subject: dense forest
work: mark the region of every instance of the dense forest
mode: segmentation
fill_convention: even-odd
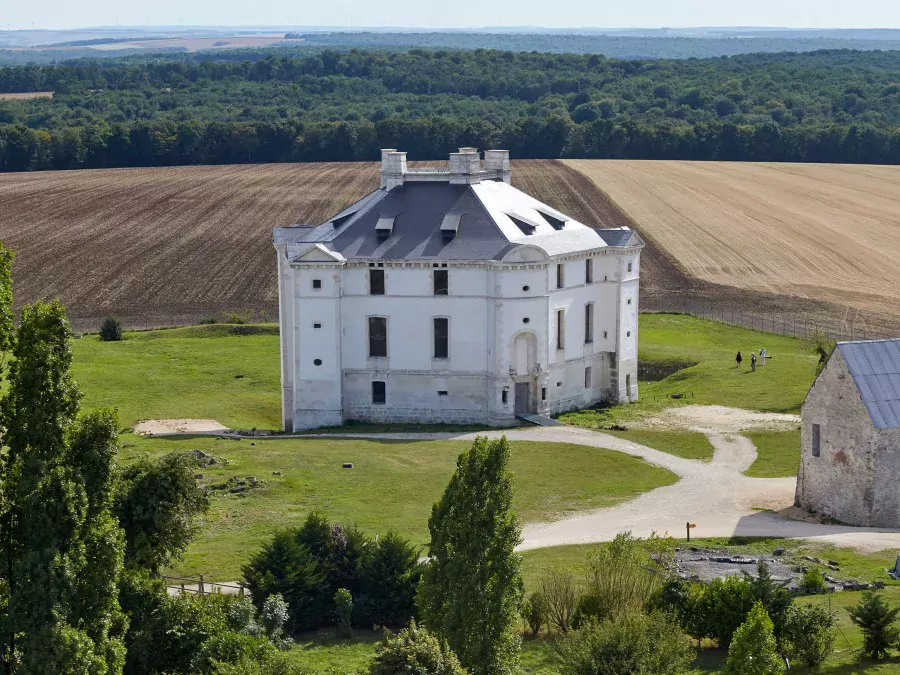
[[[900,52],[827,51],[801,54],[760,54],[701,60],[617,60],[594,55],[468,51],[361,52],[333,50],[296,58],[272,55],[256,60],[235,60],[235,54],[120,59],[0,68],[0,93],[54,91],[54,98],[0,100],[0,170],[218,163],[376,159],[378,147],[401,147],[413,158],[438,158],[457,146],[508,147],[515,157],[568,157],[806,161],[900,163]]]

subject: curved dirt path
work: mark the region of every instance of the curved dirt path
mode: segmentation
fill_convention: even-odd
[[[334,434],[338,437],[406,440],[473,440],[477,435],[496,439],[505,435],[510,441],[535,441],[555,443],[571,443],[623,452],[674,472],[682,479],[674,484],[646,492],[633,500],[615,507],[587,512],[550,523],[525,524],[520,550],[609,541],[622,531],[631,530],[635,536],[647,537],[654,531],[680,537],[688,521],[697,525],[690,534],[696,537],[758,536],[811,539],[869,551],[900,547],[900,530],[828,525],[791,520],[765,509],[777,510],[793,505],[796,478],[750,478],[742,473],[756,460],[756,449],[748,437],[727,433],[707,433],[715,451],[711,463],[685,459],[606,434],[576,427],[558,426],[459,434],[449,433]]]

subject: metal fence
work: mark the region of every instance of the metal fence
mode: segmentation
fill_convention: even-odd
[[[849,308],[843,317],[834,316],[829,318],[813,317],[799,315],[795,312],[752,313],[727,308],[712,302],[706,302],[683,298],[674,301],[670,300],[660,304],[656,303],[650,313],[673,313],[684,314],[756,331],[799,338],[822,336],[838,341],[881,339],[895,337],[886,331],[871,327],[864,313]]]

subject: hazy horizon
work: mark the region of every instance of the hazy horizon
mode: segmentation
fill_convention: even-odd
[[[191,2],[162,0],[146,5],[109,0],[88,0],[77,4],[67,0],[46,0],[33,3],[9,3],[0,17],[0,29],[27,30],[60,30],[100,28],[197,27],[290,27],[359,28],[486,29],[563,29],[584,30],[649,29],[654,26],[673,28],[786,28],[796,30],[883,29],[900,25],[900,3],[883,0],[860,0],[856,3],[804,0],[759,0],[750,6],[701,0],[672,3],[667,0],[642,0],[619,4],[566,0],[550,7],[535,0],[496,0],[492,4],[464,0],[452,3],[422,3],[411,0],[396,0],[383,4],[352,0],[339,0],[305,7],[285,0],[271,0],[250,6],[233,0],[195,0]]]

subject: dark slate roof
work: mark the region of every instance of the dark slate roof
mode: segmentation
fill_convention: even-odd
[[[452,185],[447,182],[430,183],[409,183],[396,187],[389,191],[378,190],[345,210],[318,228],[303,241],[325,243],[329,249],[349,258],[408,259],[430,258],[448,260],[500,259],[515,245],[505,237],[467,185]],[[447,241],[439,230],[447,214],[459,214],[459,224],[456,237]],[[392,217],[394,221],[391,237],[380,241],[375,226],[380,219]],[[353,212],[357,214],[335,229],[332,223],[343,215]]]
[[[389,190],[379,188],[311,230],[296,228],[275,228],[276,243],[322,245],[348,259],[371,259],[499,260],[512,250],[524,244],[534,244],[551,256],[569,250],[587,250],[608,246],[625,247],[640,246],[644,243],[635,232],[625,229],[595,230],[566,217],[518,190],[502,183],[487,182],[476,186],[451,184],[447,181],[411,181]],[[524,237],[513,225],[515,217],[525,218],[529,212],[535,220],[535,237]],[[455,231],[455,236],[446,236],[441,232],[442,224],[449,233]],[[390,236],[379,237],[379,229]],[[554,227],[553,222],[563,223],[563,227]]]
[[[856,386],[876,429],[887,429],[900,428],[900,339],[838,343],[838,348],[847,364]]]
[[[598,229],[596,230],[601,237],[608,246],[621,247],[633,246],[643,242],[634,230],[626,229],[617,229]]]

